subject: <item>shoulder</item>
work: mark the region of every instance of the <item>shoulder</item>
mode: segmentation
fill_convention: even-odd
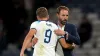
[[[68,22],[69,23],[66,23],[65,27],[72,29],[75,29],[77,27],[73,24]]]
[[[58,27],[55,23],[48,21],[51,25],[52,23],[52,27],[58,28]]]
[[[35,21],[31,23],[30,27],[32,28],[37,26],[40,22],[41,21]]]
[[[66,25],[70,26],[75,27],[75,25],[71,23],[67,22],[69,23],[66,23]]]
[[[37,24],[41,22],[42,21],[36,21],[32,22],[32,24]]]
[[[49,21],[48,22],[54,26],[58,26],[54,23]]]
[[[41,21],[35,21],[30,24],[32,25],[37,25],[41,24]]]

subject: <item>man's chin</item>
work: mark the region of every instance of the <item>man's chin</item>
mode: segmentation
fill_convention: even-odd
[[[63,22],[62,25],[65,25],[67,23]]]

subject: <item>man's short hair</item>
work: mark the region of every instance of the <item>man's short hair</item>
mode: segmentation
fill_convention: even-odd
[[[44,18],[48,16],[48,11],[45,7],[41,7],[37,9],[36,14],[38,16],[41,18]]]
[[[69,8],[65,6],[59,6],[57,9],[57,13],[59,14],[61,10],[65,10],[69,11]]]

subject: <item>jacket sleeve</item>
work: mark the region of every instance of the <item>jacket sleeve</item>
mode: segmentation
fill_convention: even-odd
[[[80,45],[80,37],[79,36],[76,28],[75,25],[73,25],[70,30],[72,31],[71,35],[69,32],[68,34],[68,39],[67,40],[72,42],[73,43],[77,44],[75,45]]]

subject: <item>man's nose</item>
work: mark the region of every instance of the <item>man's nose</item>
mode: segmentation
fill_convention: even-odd
[[[66,19],[67,19],[67,17],[63,18]]]
[[[66,16],[65,19],[68,19],[68,16]]]

